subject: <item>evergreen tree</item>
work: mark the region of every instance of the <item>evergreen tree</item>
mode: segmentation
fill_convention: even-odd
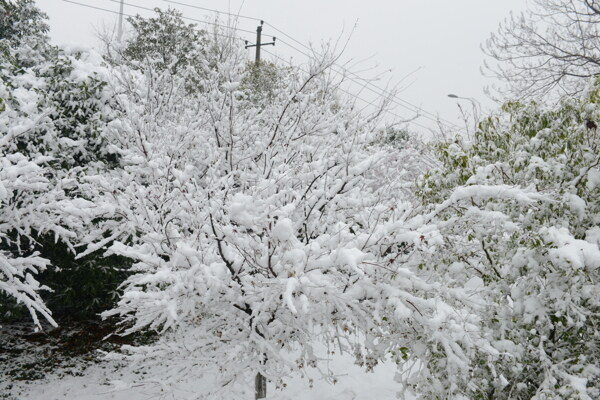
[[[122,54],[126,62],[135,67],[150,62],[158,70],[168,70],[175,75],[187,67],[200,68],[205,60],[207,40],[205,31],[197,29],[196,24],[187,24],[183,21],[181,12],[173,9],[163,10],[155,8],[157,16],[153,18],[144,18],[138,15],[127,19],[131,26],[131,30],[125,44]]]
[[[97,299],[105,308],[82,300],[92,291],[88,290],[94,283],[101,287],[107,282],[98,278],[98,272],[103,271],[108,282],[115,280],[115,272],[108,268],[91,271],[98,262],[75,262],[75,246],[92,218],[77,216],[76,210],[86,199],[84,187],[85,174],[114,167],[119,163],[115,153],[110,151],[104,135],[104,129],[114,113],[109,104],[110,99],[101,76],[103,68],[92,53],[69,53],[50,45],[44,16],[30,0],[20,0],[15,2],[2,1],[2,28],[0,68],[0,123],[2,134],[0,149],[4,167],[2,171],[3,185],[2,208],[0,213],[0,249],[4,261],[0,277],[3,292],[10,296],[2,300],[4,311],[15,312],[10,297],[27,306],[37,324],[36,312],[42,313],[50,322],[55,323],[42,297],[66,313],[75,310],[97,312],[108,307],[107,300],[112,294],[103,292]],[[59,287],[60,291],[46,292],[41,298],[38,290]],[[70,273],[85,279],[75,282],[67,277]],[[66,296],[68,292],[77,292],[84,296],[79,298]],[[52,272],[48,271],[49,264],[53,266]]]

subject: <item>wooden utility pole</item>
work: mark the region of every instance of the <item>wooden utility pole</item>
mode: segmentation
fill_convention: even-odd
[[[258,68],[260,64],[260,50],[262,46],[271,45],[275,45],[276,37],[273,37],[273,41],[268,43],[262,43],[262,28],[265,22],[261,20],[259,25],[256,30],[257,34],[256,43],[254,44],[248,44],[248,41],[245,41],[246,45],[245,48],[256,47],[255,60],[255,64],[256,68],[255,72],[258,73]],[[255,400],[257,400],[266,398],[267,392],[267,380],[265,376],[258,372],[255,377]]]
[[[261,40],[262,32],[262,28],[264,23],[265,22],[261,20],[261,24],[257,27],[257,35],[256,44],[253,44],[249,45],[247,40],[245,48],[256,47],[255,59],[255,63],[257,67],[258,66],[260,62],[260,50],[262,46],[271,45],[275,45],[276,37],[273,37],[273,41],[268,43],[262,43]]]

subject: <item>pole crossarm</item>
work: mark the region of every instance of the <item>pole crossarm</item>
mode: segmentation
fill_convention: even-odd
[[[274,36],[273,38],[273,42],[266,43],[262,43],[260,44],[261,46],[270,45],[275,45],[276,38]],[[245,47],[246,49],[248,48],[255,47],[258,45],[256,44],[247,44],[249,43],[246,39],[245,43],[246,43]]]
[[[261,40],[262,32],[262,28],[264,24],[264,20],[261,20],[259,26],[258,26],[256,31],[257,35],[256,43],[254,44],[248,44],[248,41],[245,41],[246,45],[245,46],[246,49],[252,47],[256,47],[256,49],[255,62],[257,66],[260,64],[260,50],[262,46],[271,45],[275,45],[276,39],[276,37],[273,37],[273,41],[268,43],[262,43]]]

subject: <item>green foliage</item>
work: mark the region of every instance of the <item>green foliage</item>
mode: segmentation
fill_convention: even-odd
[[[473,143],[463,145],[459,139],[453,142],[440,143],[437,147],[437,154],[444,167],[433,172],[426,178],[421,187],[443,195],[449,193],[441,185],[446,184],[449,189],[465,183],[467,179],[484,167],[488,168],[485,179],[489,182],[528,186],[532,184],[539,190],[555,189],[562,193],[573,191],[587,201],[592,200],[597,193],[598,188],[586,189],[586,183],[589,178],[587,174],[595,165],[599,151],[600,134],[595,127],[600,118],[593,100],[598,89],[592,91],[583,99],[574,99],[564,102],[559,109],[546,109],[537,104],[506,103],[501,109],[506,115],[488,117],[479,124]],[[422,198],[426,200],[427,194],[422,192]]]
[[[138,16],[127,18],[132,28],[131,36],[126,42],[123,52],[124,61],[129,65],[135,68],[150,62],[156,70],[161,71],[169,70],[172,74],[176,74],[189,67],[200,70],[205,60],[207,41],[205,31],[197,29],[195,24],[187,24],[182,20],[182,15],[179,11],[172,9],[165,11],[155,7],[156,18],[145,18]]]
[[[117,158],[107,150],[107,143],[102,131],[111,118],[109,99],[105,92],[105,84],[95,72],[77,71],[74,65],[84,55],[80,53],[70,54],[50,45],[44,16],[31,0],[21,0],[14,3],[5,2],[0,6],[11,11],[4,15],[2,26],[13,27],[5,31],[0,42],[5,54],[0,65],[0,77],[7,93],[0,102],[0,108],[5,111],[7,102],[12,110],[11,119],[18,115],[24,118],[32,116],[31,102],[37,103],[38,116],[35,124],[29,129],[11,140],[11,150],[20,152],[26,155],[40,154],[52,156],[56,170],[66,171],[74,167],[82,167],[99,161],[111,166],[117,165]],[[14,96],[17,89],[22,93],[29,92],[27,96]]]
[[[29,41],[33,38],[32,44],[38,43],[42,45],[48,40],[47,34],[49,30],[49,26],[46,22],[47,16],[35,6],[34,0],[18,0],[14,1],[4,0],[0,0],[0,40],[7,40],[10,46],[15,47],[22,45],[24,41]]]
[[[452,142],[445,142],[434,144],[434,150],[437,157],[442,164],[441,168],[428,171],[423,175],[422,180],[418,182],[417,195],[424,203],[435,203],[442,202],[452,189],[458,186],[465,184],[474,171],[470,163],[470,159],[468,153],[459,139]]]
[[[85,183],[79,179],[91,171],[106,170],[119,166],[119,159],[109,148],[104,129],[116,113],[106,92],[106,84],[94,70],[100,69],[88,61],[83,53],[70,54],[49,44],[45,15],[29,0],[21,0],[14,2],[1,1],[2,16],[0,23],[0,123],[10,132],[0,155],[19,153],[29,158],[45,157],[46,177],[51,188],[57,189],[53,203],[76,197],[86,197],[82,187]],[[38,255],[50,261],[51,268],[36,276],[41,285],[54,290],[44,293],[43,299],[55,315],[67,314],[83,318],[92,318],[98,313],[112,307],[118,285],[127,276],[123,271],[124,261],[116,257],[102,258],[102,254],[94,254],[76,261],[73,245],[78,239],[72,230],[79,230],[82,226],[72,226],[68,216],[60,222],[62,235],[55,232],[0,229],[0,251],[14,258]],[[0,301],[0,318],[25,318],[22,307],[3,297]],[[22,201],[17,197],[7,200],[11,208],[19,208]]]
[[[443,248],[436,256],[436,270],[449,286],[470,282],[481,282],[480,294],[489,306],[481,314],[483,328],[498,351],[498,356],[482,355],[472,374],[471,390],[475,399],[524,399],[593,398],[600,395],[598,363],[600,359],[598,324],[600,320],[600,249],[600,128],[600,105],[598,101],[598,86],[593,86],[583,97],[566,99],[559,106],[548,107],[535,103],[507,102],[498,114],[486,118],[479,124],[472,141],[456,140],[438,144],[436,150],[442,166],[431,171],[420,180],[418,194],[424,204],[437,204],[436,213],[445,238]]]
[[[104,134],[105,127],[112,117],[109,102],[105,93],[106,82],[102,81],[97,75],[93,74],[82,80],[74,80],[72,76],[75,69],[72,63],[82,55],[77,53],[72,57],[67,57],[59,53],[49,66],[40,72],[40,76],[48,83],[46,87],[40,94],[42,99],[40,107],[50,107],[49,117],[63,144],[58,152],[61,156],[59,168],[66,169],[84,166],[90,163],[99,162],[105,163],[107,167],[114,167],[119,164],[117,156],[107,150],[108,144]]]
[[[258,64],[249,61],[246,65],[246,72],[243,77],[241,84],[240,90],[244,92],[254,103],[269,102],[274,99],[283,82],[283,74],[286,72],[273,63],[268,61],[262,61]]]
[[[35,243],[25,243],[20,239],[20,245],[29,247],[25,254],[38,252],[40,256],[51,261],[53,267],[46,270],[36,276],[39,283],[52,289],[41,293],[45,303],[52,312],[55,319],[64,319],[87,320],[98,319],[100,313],[115,306],[120,293],[119,285],[130,275],[128,270],[132,262],[120,256],[111,256],[105,257],[99,252],[77,259],[74,253],[65,243],[55,240],[52,234],[38,235]],[[0,321],[21,321],[29,318],[29,313],[23,305],[17,304],[7,296],[0,296]],[[0,250],[18,252],[13,246],[7,246],[4,240],[0,245]]]
[[[405,148],[408,142],[411,138],[411,132],[407,129],[394,126],[386,126],[380,134],[381,138],[377,139],[384,145],[387,145],[398,149]]]
[[[132,263],[123,257],[113,256],[104,257],[99,251],[77,260],[72,251],[65,246],[54,242],[53,238],[46,235],[38,240],[41,256],[51,260],[56,267],[45,271],[38,276],[40,283],[52,288],[52,292],[43,292],[43,297],[47,306],[53,311],[53,315],[58,318],[89,319],[98,319],[98,314],[115,306],[120,294],[119,286],[130,274],[128,270]]]

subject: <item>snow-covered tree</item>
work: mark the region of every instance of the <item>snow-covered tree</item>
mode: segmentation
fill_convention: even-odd
[[[114,68],[111,86],[124,117],[110,123],[111,139],[118,149],[125,169],[87,178],[96,185],[95,201],[98,209],[111,210],[113,215],[88,234],[90,252],[114,240],[107,253],[131,258],[135,263],[118,306],[104,316],[121,316],[125,333],[150,329],[161,334],[153,345],[125,349],[146,365],[175,361],[179,368],[169,369],[170,378],[177,380],[211,367],[222,386],[231,396],[231,383],[253,379],[256,372],[283,386],[288,374],[319,371],[334,382],[336,374],[325,367],[329,352],[348,352],[368,370],[393,352],[399,364],[414,356],[418,366],[427,365],[427,377],[435,377],[449,394],[467,376],[469,359],[464,353],[479,345],[477,316],[466,310],[472,307],[468,290],[447,290],[441,284],[421,279],[414,251],[435,252],[436,237],[415,214],[411,204],[396,199],[404,183],[388,175],[400,170],[397,158],[373,143],[381,126],[380,113],[366,115],[338,88],[340,84],[327,72],[331,59],[314,61],[306,72],[297,68],[281,69],[281,82],[268,102],[257,102],[242,86],[248,72],[243,51],[232,39],[212,38],[222,51],[209,53],[205,69],[198,74],[204,91],[200,94],[186,91],[190,68],[175,75],[148,62],[142,69]],[[443,364],[428,350],[439,345],[458,355]]]
[[[21,48],[19,54],[24,67],[34,66],[36,62],[44,60],[44,56],[51,49],[48,45],[48,35],[49,27],[46,23],[47,16],[36,7],[34,0],[2,0],[0,3],[0,39],[3,41],[2,46],[2,52],[4,57],[8,57],[10,48],[14,49]]]
[[[58,192],[53,190],[47,177],[49,173],[47,165],[51,158],[41,154],[25,154],[26,140],[18,146],[19,138],[39,126],[43,117],[37,110],[39,96],[32,87],[40,82],[28,74],[19,74],[20,82],[27,82],[31,90],[18,87],[23,85],[13,81],[13,72],[22,63],[25,68],[28,63],[20,61],[24,58],[34,58],[33,65],[42,57],[39,53],[47,28],[31,2],[12,3],[3,1],[0,5],[2,32],[0,39],[0,49],[2,53],[0,68],[0,130],[2,134],[0,142],[0,289],[3,295],[8,295],[27,307],[38,326],[38,312],[52,322],[51,313],[44,304],[38,292],[44,288],[34,279],[36,274],[47,267],[48,260],[41,258],[37,252],[31,250],[34,232],[53,231],[57,226],[57,219],[52,217],[51,205],[56,199]]]
[[[489,39],[483,49],[494,60],[485,67],[492,75],[505,81],[508,85],[507,93],[509,98],[533,98],[540,99],[550,94],[562,96],[579,95],[590,78],[597,76],[600,72],[599,34],[600,10],[600,0],[531,0],[525,12],[510,16]]]
[[[148,60],[152,61],[155,68],[159,70],[169,69],[171,73],[176,73],[188,67],[200,68],[205,59],[207,41],[205,31],[197,29],[195,24],[188,24],[183,21],[182,15],[179,11],[172,9],[164,11],[156,7],[156,18],[145,18],[138,15],[127,19],[130,26],[128,37],[120,53],[124,62],[135,68],[145,64]]]
[[[35,279],[36,274],[47,267],[48,260],[39,257],[39,253],[29,251],[33,238],[34,232],[42,232],[57,228],[57,221],[50,218],[47,211],[54,199],[46,176],[44,166],[48,159],[41,157],[31,160],[19,153],[7,155],[1,145],[0,156],[0,204],[2,208],[0,215],[0,239],[2,239],[2,247],[0,251],[0,291],[26,306],[36,324],[40,324],[37,315],[39,313],[52,323],[51,312],[47,309],[38,292],[47,288],[40,285]]]
[[[438,151],[443,167],[430,171],[421,182],[420,195],[425,202],[434,203],[430,216],[438,227],[443,245],[422,268],[449,287],[467,285],[476,289],[483,332],[497,353],[477,355],[470,371],[471,377],[463,394],[469,399],[591,399],[600,397],[600,326],[600,132],[597,126],[600,116],[600,89],[596,83],[580,98],[566,99],[557,108],[536,104],[506,103],[500,113],[481,121],[472,141],[457,140],[440,145]]]
[[[0,156],[2,187],[0,191],[0,251],[2,255],[2,268],[0,272],[0,290],[27,307],[38,325],[37,311],[54,324],[38,290],[48,288],[38,283],[39,272],[46,269],[49,263],[60,264],[61,260],[49,258],[48,254],[58,254],[57,248],[63,248],[67,254],[74,252],[78,234],[84,229],[83,221],[71,212],[77,208],[76,200],[81,196],[80,177],[91,171],[99,171],[116,164],[117,158],[108,149],[102,132],[111,111],[108,106],[109,98],[98,73],[102,71],[99,56],[79,51],[65,51],[50,45],[44,16],[30,0],[22,0],[14,2],[1,1],[0,62]]]
[[[148,71],[148,65],[152,65],[152,70],[158,73],[167,71],[171,74],[178,74],[187,76],[186,89],[191,92],[197,92],[203,90],[199,76],[206,67],[208,60],[207,53],[221,50],[211,46],[207,38],[208,33],[204,30],[198,29],[196,24],[186,23],[180,11],[170,8],[166,10],[154,8],[156,15],[152,17],[143,17],[139,15],[127,18],[128,28],[121,43],[116,43],[111,32],[101,35],[104,46],[104,59],[113,66]]]

